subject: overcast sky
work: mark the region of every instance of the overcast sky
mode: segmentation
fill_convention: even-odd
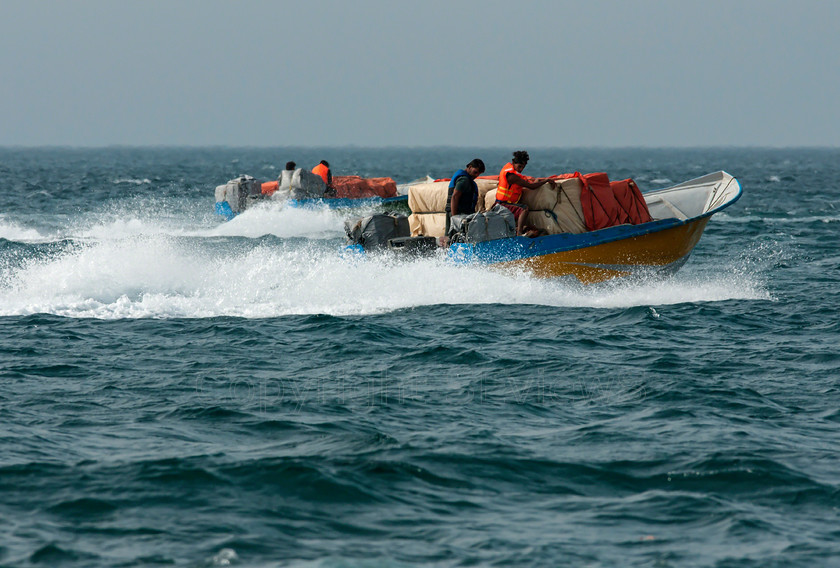
[[[0,0],[0,146],[62,145],[401,146],[648,146],[840,146],[840,1],[683,1],[447,0],[238,1],[128,0],[86,1]]]

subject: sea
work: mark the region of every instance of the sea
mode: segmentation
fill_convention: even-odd
[[[449,263],[439,256],[422,259],[346,255],[344,222],[373,212],[259,206],[226,223],[214,214],[214,188],[243,173],[272,181],[290,159],[309,168],[326,158],[335,175],[390,176],[400,184],[426,176],[447,177],[476,156],[497,172],[516,148],[149,148],[0,148],[0,567],[98,567],[327,567],[444,566],[727,567],[840,566],[840,148],[531,148],[526,175],[606,171],[612,179],[634,178],[644,193],[723,169],[741,181],[742,199],[713,217],[687,264],[669,279],[584,285]]]

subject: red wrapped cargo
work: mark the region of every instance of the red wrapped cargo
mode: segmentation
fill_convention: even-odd
[[[591,231],[622,224],[637,224],[652,221],[645,200],[637,186],[632,179],[610,182],[606,173],[592,173],[582,175],[583,189],[581,193],[581,203],[584,213],[586,228]]]
[[[383,178],[363,178],[359,176],[333,176],[333,185],[336,191],[336,197],[340,198],[389,197],[395,197],[397,194],[396,182],[391,178],[387,177]]]

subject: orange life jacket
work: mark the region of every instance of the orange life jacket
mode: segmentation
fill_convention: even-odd
[[[508,162],[502,169],[499,175],[499,182],[496,197],[497,200],[509,203],[518,203],[521,197],[523,191],[523,187],[517,184],[508,183],[507,173],[511,171],[517,173],[512,163]]]
[[[313,173],[320,176],[323,179],[325,184],[329,184],[328,180],[329,168],[325,165],[320,163],[314,167],[311,171]]]

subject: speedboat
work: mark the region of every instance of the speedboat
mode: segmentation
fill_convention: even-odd
[[[322,208],[339,209],[359,208],[408,202],[408,196],[399,194],[397,185],[392,178],[364,178],[357,176],[337,176],[333,178],[333,194],[327,194],[325,185],[320,177],[314,174],[299,169],[287,172],[277,181],[261,182],[251,176],[243,175],[215,188],[215,213],[228,221],[255,204],[262,202],[280,203],[289,207],[318,209]]]
[[[577,234],[563,233],[530,238],[518,236],[475,243],[455,243],[448,248],[448,257],[458,263],[482,263],[495,269],[527,271],[540,278],[574,277],[585,285],[633,275],[672,274],[682,267],[699,241],[710,218],[737,201],[743,192],[738,180],[723,170],[675,185],[642,194],[652,220],[638,224],[622,224]]]
[[[453,226],[464,225],[481,216],[477,238],[450,233],[450,245],[445,249],[446,257],[456,264],[485,265],[494,270],[527,272],[538,278],[574,278],[587,285],[618,278],[672,274],[684,265],[700,239],[710,217],[739,200],[743,189],[737,179],[723,170],[672,186],[642,193],[631,179],[611,183],[604,174],[567,174],[556,177],[556,189],[548,184],[526,195],[530,198],[528,224],[543,222],[543,237],[514,236],[512,213],[495,203],[495,190],[479,189],[485,211],[467,215],[465,224],[453,217]],[[408,200],[412,215],[403,223],[371,219],[372,223],[347,222],[346,229],[353,251],[366,253],[370,242],[377,247],[403,251],[429,250],[429,238],[444,240],[441,206],[446,184],[439,180],[436,187],[432,184],[414,186]],[[589,180],[600,180],[601,187],[590,186]],[[613,192],[616,198],[613,204],[607,203]],[[592,213],[598,206],[604,214]],[[620,188],[628,191],[619,195]]]

